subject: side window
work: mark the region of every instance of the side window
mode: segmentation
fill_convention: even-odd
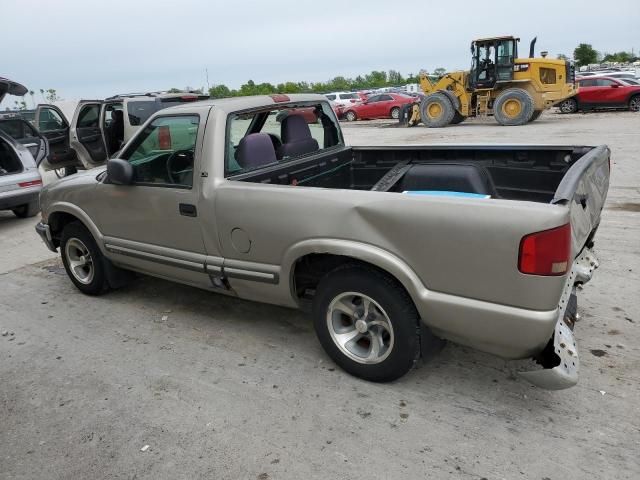
[[[82,107],[79,113],[77,123],[77,128],[99,128],[99,120],[100,104],[90,104]]]
[[[154,113],[159,110],[159,107],[155,101],[131,101],[127,103],[127,112],[130,125],[135,126],[140,126]]]
[[[330,95],[326,95],[326,96],[329,100],[334,101],[336,100],[336,95],[332,94]]]
[[[598,79],[597,82],[597,86],[602,87],[608,87],[617,83],[609,79]]]
[[[580,87],[591,87],[596,86],[596,80],[590,79],[586,80],[581,80],[580,83]]]
[[[373,103],[381,101],[381,99],[382,95],[373,95],[368,98],[368,103]]]
[[[37,127],[40,132],[45,132],[61,130],[67,127],[66,123],[57,111],[51,108],[42,108],[38,119],[38,123]]]
[[[394,99],[389,95],[381,95],[380,97],[380,101],[390,101]]]
[[[159,116],[137,135],[130,146],[120,157],[129,161],[134,170],[134,178],[136,183],[172,187],[191,188],[193,184],[194,154],[199,123],[199,116],[195,115]]]
[[[284,163],[303,156],[312,155],[321,151],[344,143],[337,122],[335,115],[327,101],[319,104],[301,104],[245,113],[230,114],[227,123],[226,154],[225,173],[231,175],[257,169],[278,163]]]

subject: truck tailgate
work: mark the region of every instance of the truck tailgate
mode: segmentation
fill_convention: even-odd
[[[551,203],[559,205],[567,205],[570,210],[570,218],[572,233],[572,244],[574,256],[578,255],[589,241],[599,224],[602,210],[605,202],[609,184],[610,170],[609,164],[610,158],[610,151],[607,146],[601,145],[590,150],[570,167],[561,181]]]

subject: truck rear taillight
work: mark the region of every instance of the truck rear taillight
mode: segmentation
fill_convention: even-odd
[[[520,243],[518,266],[520,272],[526,274],[548,276],[555,276],[564,275],[568,270],[570,266],[571,254],[571,228],[569,223],[552,229],[530,234],[523,237]]]
[[[21,188],[26,188],[36,186],[40,186],[43,184],[42,180],[35,180],[33,181],[21,182],[17,185]]]
[[[159,126],[158,129],[158,145],[160,150],[171,150],[171,136],[170,131],[168,126]]]

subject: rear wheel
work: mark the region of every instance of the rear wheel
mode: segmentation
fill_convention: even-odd
[[[632,97],[629,103],[629,110],[632,111],[636,112],[640,112],[640,95],[635,95],[637,96]]]
[[[506,126],[517,126],[526,124],[531,118],[534,112],[534,101],[530,94],[525,90],[518,88],[510,88],[499,94],[494,103],[493,108],[494,117],[499,124]]]
[[[568,98],[561,102],[559,106],[561,113],[569,114],[574,113],[578,110],[578,106],[577,102],[575,98]]]
[[[11,210],[16,217],[23,218],[28,218],[37,215],[39,208],[39,201],[35,201],[27,204],[22,205]]]
[[[346,111],[345,118],[346,120],[352,122],[350,121],[354,121],[358,118],[357,117],[356,113],[352,111],[348,111],[347,113]]]
[[[542,110],[535,110],[532,116],[529,121],[530,122],[532,122],[538,119],[542,113]]]
[[[399,119],[400,115],[400,109],[399,107],[395,107],[391,109],[390,114],[392,119]]]
[[[89,295],[98,295],[105,292],[108,288],[103,257],[91,233],[80,222],[72,222],[65,226],[62,232],[60,245],[61,255],[65,269],[69,277],[76,287],[82,292]]]
[[[420,108],[421,118],[425,125],[432,128],[440,128],[450,124],[454,118],[456,112],[450,100],[445,94],[439,92],[428,95],[422,100]]]
[[[411,369],[420,354],[419,327],[419,318],[413,302],[404,289],[391,277],[374,269],[355,265],[338,268],[326,275],[319,283],[313,305],[314,326],[320,342],[327,353],[339,366],[352,375],[371,381],[383,382],[395,380]]]

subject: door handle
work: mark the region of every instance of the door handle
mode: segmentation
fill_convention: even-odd
[[[195,205],[189,204],[180,203],[179,206],[179,213],[184,216],[195,217],[197,217],[197,210]]]

